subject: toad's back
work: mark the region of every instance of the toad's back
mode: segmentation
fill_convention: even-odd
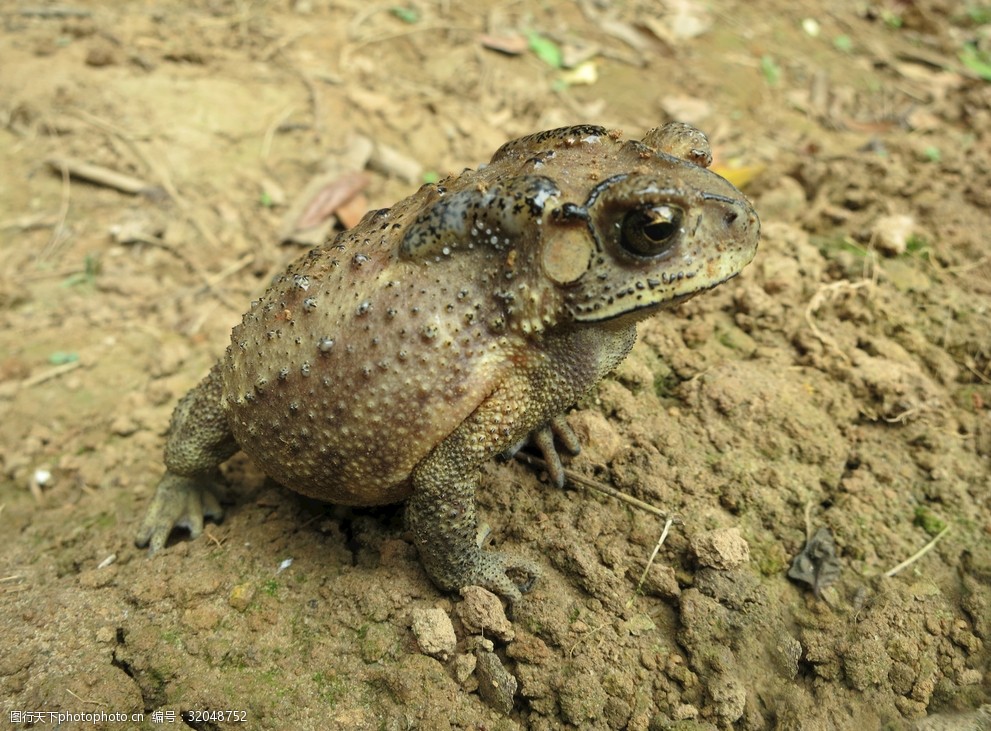
[[[466,316],[483,308],[485,301],[440,267],[424,268],[399,257],[400,234],[421,208],[415,201],[437,195],[429,188],[403,206],[370,214],[358,227],[296,262],[246,314],[241,325],[234,329],[224,365],[224,401],[237,442],[271,475],[301,493],[353,506],[396,502],[408,496],[410,472],[429,450],[462,422],[484,397],[498,371],[506,339],[487,337],[481,319]]]

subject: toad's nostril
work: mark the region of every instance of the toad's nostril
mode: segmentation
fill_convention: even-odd
[[[727,227],[733,226],[738,217],[738,213],[733,210],[728,210],[724,215],[724,222]]]

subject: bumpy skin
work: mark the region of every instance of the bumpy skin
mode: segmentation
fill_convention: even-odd
[[[392,208],[369,213],[358,226],[295,261],[235,327],[225,357],[175,409],[166,451],[166,471],[137,539],[159,549],[177,524],[199,533],[204,516],[220,515],[209,485],[219,465],[240,447],[271,477],[302,494],[346,505],[375,505],[407,500],[407,521],[429,576],[444,590],[481,584],[515,601],[539,574],[534,563],[478,548],[475,501],[479,463],[530,439],[545,453],[554,482],[564,482],[553,436],[574,452],[579,444],[560,415],[623,359],[636,339],[635,322],[736,275],[754,256],[760,227],[753,208],[731,184],[704,168],[711,158],[704,135],[690,127],[676,124],[649,131],[642,141],[627,141],[599,127],[581,126],[548,131],[511,141],[498,150],[488,165],[425,187]]]

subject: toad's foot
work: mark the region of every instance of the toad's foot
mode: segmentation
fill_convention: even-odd
[[[476,578],[467,580],[464,585],[475,585],[480,586],[506,598],[511,605],[520,600],[523,593],[529,592],[540,575],[540,570],[536,563],[515,555],[498,552],[480,551],[480,559]]]
[[[223,511],[214,492],[213,481],[205,477],[184,477],[167,471],[159,483],[135,541],[138,547],[149,546],[149,556],[164,547],[169,536],[174,528],[183,528],[188,530],[192,538],[198,537],[203,531],[204,517],[219,522],[223,516]]]
[[[564,468],[558,451],[556,441],[560,443],[569,454],[574,455],[579,454],[581,447],[579,438],[567,421],[564,415],[558,415],[534,430],[525,438],[503,453],[503,458],[510,459],[523,447],[528,444],[533,445],[541,452],[549,478],[557,487],[563,488],[565,479]]]
[[[414,498],[407,514],[424,568],[431,579],[437,586],[447,591],[459,591],[468,586],[481,586],[507,599],[511,605],[520,600],[523,594],[529,592],[541,574],[540,568],[536,563],[513,554],[486,550],[479,547],[488,539],[489,531],[487,524],[479,525],[475,533],[475,542],[469,541],[465,531],[446,532],[437,530],[438,524],[423,525],[418,520],[421,509]]]
[[[468,586],[481,586],[505,598],[512,605],[521,599],[523,593],[528,593],[542,573],[536,563],[513,554],[476,549],[471,556],[463,556],[451,563],[449,556],[431,556],[429,550],[421,546],[420,551],[425,568],[433,581],[442,588],[452,591],[458,591]]]

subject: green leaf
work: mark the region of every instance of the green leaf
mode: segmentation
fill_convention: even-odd
[[[968,43],[964,45],[958,56],[963,65],[975,73],[982,79],[986,81],[991,81],[991,57],[986,53],[979,50],[975,44]]]
[[[880,13],[882,19],[886,26],[892,29],[900,29],[903,25],[903,20],[901,16],[890,10],[886,10],[882,9]]]
[[[915,516],[914,523],[925,531],[929,536],[936,536],[946,528],[946,522],[925,506],[917,506],[915,510]]]
[[[836,49],[842,52],[847,53],[851,52],[853,48],[853,42],[849,35],[840,35],[833,39],[833,44]]]
[[[983,25],[991,23],[991,7],[982,7],[978,5],[968,6],[966,13],[971,22],[976,25]]]
[[[420,12],[414,8],[396,6],[391,8],[390,7],[390,12],[398,19],[408,24],[414,24],[420,21]]]
[[[539,58],[553,68],[560,69],[563,63],[563,55],[561,50],[557,44],[534,31],[529,31],[527,37],[530,50]]]
[[[63,365],[75,362],[79,360],[78,354],[74,352],[56,351],[49,355],[48,362],[53,365]]]
[[[923,237],[913,234],[908,237],[906,244],[906,254],[913,255],[924,255],[928,253],[929,247],[928,241]]]
[[[780,67],[774,59],[770,55],[766,55],[761,58],[760,67],[762,73],[768,85],[773,86],[777,85],[780,80],[781,75],[781,71]]]

